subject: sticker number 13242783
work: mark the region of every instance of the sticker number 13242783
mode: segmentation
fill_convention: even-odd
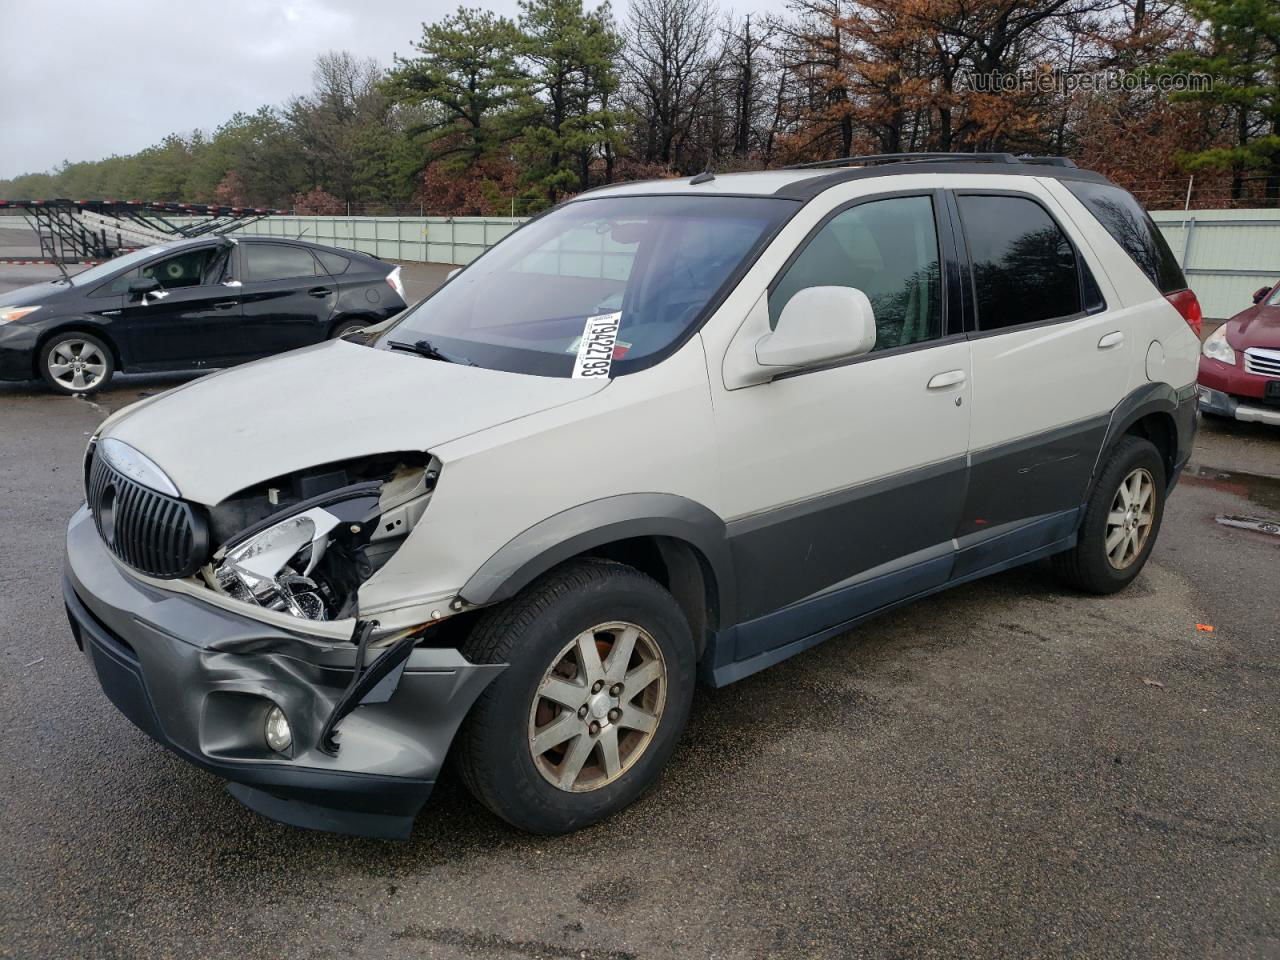
[[[599,377],[609,377],[621,319],[621,311],[587,318],[582,337],[579,343],[572,375],[573,378]]]

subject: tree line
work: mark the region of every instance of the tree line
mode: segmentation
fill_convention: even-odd
[[[522,0],[517,18],[466,7],[423,27],[410,55],[383,66],[341,51],[317,57],[311,92],[231,118],[211,133],[174,134],[137,154],[64,164],[52,172],[0,180],[0,198],[175,199],[339,213],[349,204],[389,203],[449,214],[531,212],[593,186],[620,180],[779,166],[857,154],[920,151],[986,151],[1064,155],[1142,191],[1149,206],[1179,203],[1191,174],[1210,198],[1280,200],[1280,4],[1265,0],[790,0],[781,14],[739,16],[709,0],[634,0],[622,14],[578,0]]]

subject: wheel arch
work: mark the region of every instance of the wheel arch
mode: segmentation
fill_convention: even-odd
[[[539,522],[505,544],[470,577],[458,594],[468,604],[489,605],[514,596],[537,577],[568,560],[583,557],[599,557],[626,563],[649,575],[670,591],[687,617],[701,653],[708,636],[722,625],[734,623],[735,600],[731,561],[723,519],[701,504],[670,494],[627,494],[584,503]]]
[[[1171,483],[1176,473],[1179,443],[1176,415],[1183,400],[1176,389],[1165,383],[1149,383],[1136,389],[1126,396],[1113,410],[1109,426],[1093,470],[1090,488],[1102,469],[1110,452],[1120,438],[1126,435],[1139,436],[1153,443],[1160,453],[1166,469],[1166,483]]]
[[[115,372],[125,371],[125,357],[114,337],[101,325],[85,320],[72,319],[61,325],[41,333],[36,342],[32,355],[32,372],[37,379],[44,375],[40,367],[42,353],[50,341],[61,335],[72,333],[88,334],[102,341],[111,352]]]

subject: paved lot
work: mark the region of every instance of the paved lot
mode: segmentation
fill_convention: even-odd
[[[294,831],[243,810],[213,777],[183,764],[129,725],[104,698],[68,635],[59,592],[62,525],[81,499],[79,463],[86,438],[106,413],[183,378],[130,378],[92,402],[49,395],[35,385],[0,386],[0,759],[5,811],[0,827],[0,957],[74,957],[550,957],[1280,957],[1280,538],[1218,525],[1219,514],[1280,515],[1280,432],[1250,425],[1205,424],[1193,469],[1174,495],[1152,563],[1129,591],[1108,600],[1070,594],[1039,567],[998,576],[893,613],[732,688],[700,691],[683,748],[657,790],[615,820],[568,838],[517,835],[478,807],[451,778],[440,786],[407,843],[379,842]]]

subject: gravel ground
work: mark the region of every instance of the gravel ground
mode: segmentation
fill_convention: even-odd
[[[1222,527],[1219,514],[1280,517],[1280,430],[1205,422],[1192,469],[1172,498],[1153,560],[1129,590],[1107,600],[1065,591],[1040,567],[1006,573],[896,611],[775,668],[719,691],[701,690],[681,750],[658,788],[622,816],[573,836],[543,839],[517,834],[476,805],[451,778],[441,783],[407,843],[373,841],[294,831],[247,812],[210,775],[187,766],[137,731],[106,701],[69,637],[59,587],[63,524],[81,499],[79,465],[85,439],[107,412],[184,378],[127,378],[92,402],[49,395],[37,385],[0,385],[0,770],[6,795],[0,845],[0,957],[454,958],[791,957],[1280,957],[1280,614],[1280,537]]]

